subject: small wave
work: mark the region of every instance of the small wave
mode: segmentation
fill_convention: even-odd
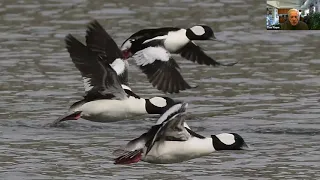
[[[260,128],[249,130],[250,131],[255,133],[268,134],[281,134],[298,135],[307,135],[311,136],[320,135],[320,129],[304,128],[272,128],[268,127],[270,128]]]

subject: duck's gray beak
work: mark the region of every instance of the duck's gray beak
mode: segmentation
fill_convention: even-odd
[[[241,148],[243,150],[253,150],[253,148],[249,146],[248,146],[245,142]]]
[[[216,37],[211,37],[210,40],[215,41],[221,42],[225,42],[225,41],[214,38]]]

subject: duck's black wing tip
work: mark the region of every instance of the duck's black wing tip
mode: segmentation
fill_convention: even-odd
[[[96,20],[93,20],[88,23],[85,37],[87,46],[94,52],[98,53],[100,55],[108,56],[107,61],[108,59],[108,63],[112,63],[115,59],[119,58],[123,59],[123,55],[116,43],[107,32],[100,23]]]
[[[219,65],[224,66],[233,66],[237,64],[238,64],[239,61],[235,61],[237,62],[225,63],[223,63],[219,62]]]
[[[192,42],[190,42],[184,46],[179,52],[180,55],[184,58],[193,62],[197,62],[197,63],[202,65],[203,64],[210,66],[232,66],[238,63],[238,61],[230,63],[222,63],[215,60],[207,55],[199,46]]]

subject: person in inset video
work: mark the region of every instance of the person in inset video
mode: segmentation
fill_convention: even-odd
[[[301,21],[298,20],[300,20],[299,11],[296,9],[290,9],[288,12],[288,20],[281,24],[281,30],[309,30],[308,26],[305,22]]]

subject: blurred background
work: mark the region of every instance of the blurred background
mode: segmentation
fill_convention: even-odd
[[[320,161],[320,112],[319,108],[320,86],[320,54],[318,49],[320,36],[320,31],[265,31],[265,22],[266,0],[161,0],[156,2],[140,0],[135,1],[43,0],[1,0],[0,5],[0,180],[18,180],[55,179],[59,180],[110,179],[284,179],[319,179]],[[143,116],[112,123],[95,123],[83,120],[66,122],[55,128],[48,125],[66,111],[73,102],[80,100],[84,91],[80,73],[74,66],[65,47],[64,38],[69,32],[83,42],[87,23],[96,18],[119,45],[134,32],[144,28],[169,26],[188,27],[198,24],[206,24],[214,29],[216,37],[225,42],[196,42],[212,57],[221,62],[240,61],[237,65],[230,67],[210,67],[192,63],[178,56],[174,56],[180,66],[183,77],[192,85],[198,84],[198,88],[171,95],[166,95],[189,103],[188,123],[194,131],[206,136],[226,132],[234,132],[240,134],[253,149],[252,151],[220,152],[178,164],[156,165],[143,162],[126,166],[114,166],[112,151],[148,130],[156,122],[156,118]],[[134,92],[143,97],[149,97],[163,94],[151,86],[144,74],[131,62],[129,82]]]

